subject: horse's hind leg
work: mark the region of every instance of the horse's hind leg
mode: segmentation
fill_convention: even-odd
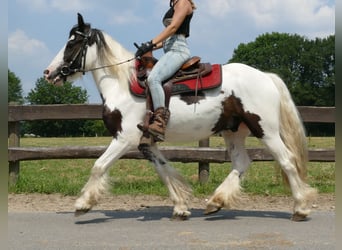
[[[247,170],[251,162],[249,157],[245,148],[245,140],[250,132],[248,128],[243,124],[241,124],[237,132],[225,131],[221,134],[225,140],[228,150],[230,154],[232,165],[232,170],[226,178],[215,191],[214,193],[207,203],[205,214],[210,214],[218,211],[224,207],[229,209],[230,208],[237,204],[241,196],[240,178],[243,173]]]
[[[153,146],[141,144],[138,149],[143,153],[145,157],[153,163],[156,171],[161,179],[167,187],[170,195],[170,197],[174,204],[173,215],[173,219],[179,219],[184,220],[188,218],[192,213],[188,210],[188,206],[192,193],[192,191],[190,187],[184,179],[168,162],[155,145]]]
[[[306,162],[296,162],[294,154],[287,148],[282,140],[278,134],[277,134],[273,136],[268,136],[262,140],[265,144],[286,175],[294,198],[294,213],[292,219],[296,221],[304,220],[310,213],[310,209],[307,208],[307,204],[310,200],[314,199],[317,193],[316,189],[310,187],[301,176],[299,172],[304,166],[296,166],[296,164],[306,164]]]

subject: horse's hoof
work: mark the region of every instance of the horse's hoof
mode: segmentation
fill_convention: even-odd
[[[222,207],[220,207],[213,205],[207,205],[206,210],[204,212],[205,215],[209,215],[217,212],[221,210]]]
[[[173,221],[184,221],[189,219],[189,216],[185,215],[173,215],[171,219]]]
[[[306,214],[302,214],[302,213],[297,212],[293,214],[291,218],[292,221],[297,221],[295,222],[303,221],[307,220],[307,216]]]
[[[185,212],[178,213],[174,213],[171,219],[171,220],[176,221],[183,221],[188,220],[191,214],[191,212],[189,211],[183,211]]]
[[[79,210],[75,210],[74,215],[76,217],[78,217],[87,213],[87,211],[88,213],[90,209],[77,209]]]
[[[191,212],[186,210],[184,211],[175,209],[177,210],[175,211],[174,211],[172,216],[171,219],[171,220],[178,221],[183,221],[188,220],[191,215]]]

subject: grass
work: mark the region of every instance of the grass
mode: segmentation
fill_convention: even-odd
[[[19,180],[15,186],[10,188],[10,193],[60,193],[66,195],[77,195],[89,177],[91,168],[96,159],[73,159],[71,160],[53,160],[25,161],[21,162],[20,175]],[[114,194],[152,194],[164,196],[168,195],[166,188],[160,181],[151,164],[145,160],[128,160],[124,159],[116,162],[114,166],[110,169],[110,176],[112,184],[111,192]],[[270,195],[278,195],[289,194],[289,190],[282,184],[282,179],[279,170],[275,170],[273,162],[253,162],[250,168],[243,179],[242,184],[245,192],[253,194]],[[215,189],[224,179],[230,171],[230,163],[220,164],[210,164],[210,176],[209,181],[205,184],[198,183],[198,163],[179,163],[173,162],[172,164],[187,180],[193,188],[195,196],[210,195]],[[335,163],[326,163],[308,162],[308,169],[309,170],[308,179],[309,183],[323,193],[331,193],[335,191]],[[41,147],[46,146],[87,145],[87,146],[106,145],[112,140],[108,137],[81,138],[21,138],[21,146]],[[335,148],[335,138],[319,137],[308,138],[309,148]],[[216,137],[212,137],[209,144],[213,147],[223,147],[224,145],[222,138]],[[257,147],[261,146],[258,140],[254,138],[248,138],[247,143],[247,147]],[[188,144],[180,144],[183,146],[197,146],[197,142]]]

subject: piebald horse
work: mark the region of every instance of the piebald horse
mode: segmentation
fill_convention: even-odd
[[[218,88],[203,91],[197,98],[186,98],[180,95],[172,95],[169,107],[171,115],[166,131],[165,141],[176,142],[198,141],[207,138],[216,133],[220,133],[224,140],[231,158],[232,169],[207,202],[205,214],[217,212],[222,208],[232,208],[241,195],[240,177],[247,171],[251,161],[245,148],[245,138],[251,134],[259,139],[270,152],[281,168],[291,189],[294,200],[293,214],[292,219],[297,221],[305,219],[310,214],[309,203],[315,196],[316,190],[306,183],[307,167],[307,153],[305,131],[297,109],[284,82],[275,74],[265,73],[246,65],[238,63],[222,64],[222,85]],[[78,13],[78,23],[71,29],[67,42],[44,72],[45,79],[54,84],[62,84],[65,80],[72,81],[90,71],[103,100],[103,121],[113,137],[111,143],[105,151],[95,162],[89,179],[75,203],[75,216],[88,212],[97,203],[108,187],[108,169],[127,152],[137,148],[143,133],[136,126],[144,120],[146,110],[145,99],[132,94],[130,87],[131,80],[136,78],[135,56],[106,33],[91,27],[90,23],[85,23],[82,16]],[[191,189],[184,179],[167,161],[158,148],[158,144],[154,143],[144,149],[158,174],[168,189],[170,197],[174,204],[173,217],[185,219],[191,215],[189,207],[192,193]]]

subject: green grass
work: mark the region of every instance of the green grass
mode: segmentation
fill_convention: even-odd
[[[19,180],[15,186],[10,188],[10,193],[60,193],[66,195],[77,195],[89,177],[91,168],[96,159],[77,159],[75,160],[53,160],[25,161],[21,162],[20,175]],[[152,194],[164,196],[168,195],[166,188],[160,181],[151,164],[145,160],[125,160],[118,160],[110,170],[110,175],[112,187],[110,191],[114,194]],[[282,180],[279,169],[274,169],[274,162],[253,162],[250,168],[243,179],[242,184],[245,192],[253,194],[272,195],[277,195],[288,194],[289,190],[282,184]],[[208,183],[202,185],[198,181],[198,163],[177,163],[173,162],[172,164],[187,180],[193,188],[195,196],[210,195],[215,189],[224,179],[230,171],[230,163],[220,164],[210,164],[210,177]],[[335,191],[335,163],[325,163],[309,162],[308,167],[309,172],[308,177],[309,183],[323,193],[331,193]],[[108,137],[97,137],[92,138],[21,138],[21,146],[25,146],[40,147],[44,146],[83,145],[91,146],[100,145],[107,145],[112,139]],[[335,148],[335,138],[312,137],[308,138],[309,148]],[[216,137],[212,137],[209,144],[213,147],[223,147],[224,145],[222,138]],[[247,147],[257,147],[262,145],[254,138],[248,138]],[[182,146],[197,146],[197,142],[188,144],[182,144]]]

